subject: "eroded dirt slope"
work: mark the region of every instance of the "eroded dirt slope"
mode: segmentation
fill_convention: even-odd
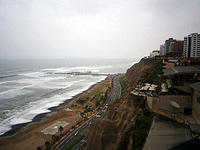
[[[129,150],[133,149],[134,145],[135,119],[139,109],[138,107],[138,103],[143,100],[141,99],[143,98],[134,97],[130,95],[129,96],[130,90],[132,90],[138,81],[145,78],[151,74],[153,73],[154,64],[147,62],[149,61],[141,60],[140,62],[134,65],[129,69],[127,71],[124,78],[127,84],[127,89],[125,94],[119,99],[115,101],[109,106],[105,116],[104,117],[99,119],[91,126],[88,139],[87,148],[85,149],[90,150]]]

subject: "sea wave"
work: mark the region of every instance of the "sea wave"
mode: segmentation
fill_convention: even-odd
[[[0,76],[0,79],[13,77],[17,76],[17,74],[13,74],[15,75],[10,75]]]
[[[5,115],[9,116],[8,117],[0,122],[0,135],[1,135],[8,131],[12,128],[13,125],[30,122],[34,119],[33,118],[39,114],[44,113],[50,112],[49,108],[54,107],[59,105],[65,101],[72,98],[74,96],[86,90],[92,85],[106,78],[104,77],[106,76],[98,76],[100,77],[95,77],[93,80],[87,81],[83,79],[84,80],[74,81],[72,84],[78,83],[82,81],[83,82],[81,87],[77,88],[74,88],[74,90],[66,91],[68,92],[53,95],[52,97],[44,98],[28,103],[27,105],[23,107],[15,108],[14,110],[5,112],[3,113],[9,113]]]
[[[22,74],[25,76],[30,77],[32,78],[26,78],[15,80],[10,81],[6,81],[2,83],[0,83],[1,85],[5,85],[6,87],[6,84],[10,83],[14,84],[11,86],[7,86],[10,88],[4,89],[6,90],[0,92],[0,99],[4,99],[13,98],[17,96],[22,95],[28,94],[32,92],[32,89],[36,88],[45,89],[61,88],[61,86],[58,87],[54,86],[48,86],[48,84],[52,82],[57,80],[57,81],[65,79],[67,77],[59,76],[45,76],[45,74],[44,73],[36,72],[32,72],[30,73]],[[72,83],[66,83],[69,85]]]
[[[56,74],[61,74],[75,72],[79,72],[84,73],[89,72],[94,73],[98,73],[103,69],[107,68],[111,68],[113,66],[109,66],[110,65],[106,66],[89,66],[85,67],[87,66],[77,67],[65,67],[57,68],[43,69],[40,71]]]

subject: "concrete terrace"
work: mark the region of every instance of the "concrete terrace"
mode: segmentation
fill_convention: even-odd
[[[40,132],[44,132],[42,133],[47,134],[53,135],[57,133],[60,126],[64,127],[63,128],[67,125],[70,124],[64,121],[57,121],[57,122],[49,126]]]
[[[145,143],[143,150],[167,150],[172,148],[182,143],[191,139],[192,139],[192,135],[189,129],[186,125],[176,123],[171,121],[167,121],[161,120],[155,117],[153,120],[153,122],[148,136]]]

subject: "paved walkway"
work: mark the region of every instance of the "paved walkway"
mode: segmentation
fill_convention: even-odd
[[[180,124],[170,121],[164,121],[157,118],[154,118],[153,121],[150,131],[145,144],[143,150],[167,150],[186,141],[190,140],[192,137],[191,133],[189,129],[189,128],[182,124]]]

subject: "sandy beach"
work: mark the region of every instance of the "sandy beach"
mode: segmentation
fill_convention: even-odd
[[[44,146],[45,141],[51,141],[52,135],[47,134],[43,134],[41,131],[54,123],[58,121],[64,121],[68,123],[69,124],[64,127],[64,132],[68,132],[75,123],[76,120],[80,120],[81,123],[81,118],[79,114],[81,110],[79,107],[79,109],[75,108],[70,111],[68,111],[72,109],[71,108],[69,109],[70,105],[80,97],[87,94],[90,95],[91,92],[96,89],[103,84],[107,83],[111,84],[111,78],[107,77],[106,79],[93,85],[87,90],[81,93],[66,101],[60,105],[59,106],[50,108],[51,112],[49,113],[45,113],[37,115],[30,123],[21,124],[13,126],[12,129],[0,137],[0,150],[27,150],[27,148],[30,150],[34,150],[39,146]]]

